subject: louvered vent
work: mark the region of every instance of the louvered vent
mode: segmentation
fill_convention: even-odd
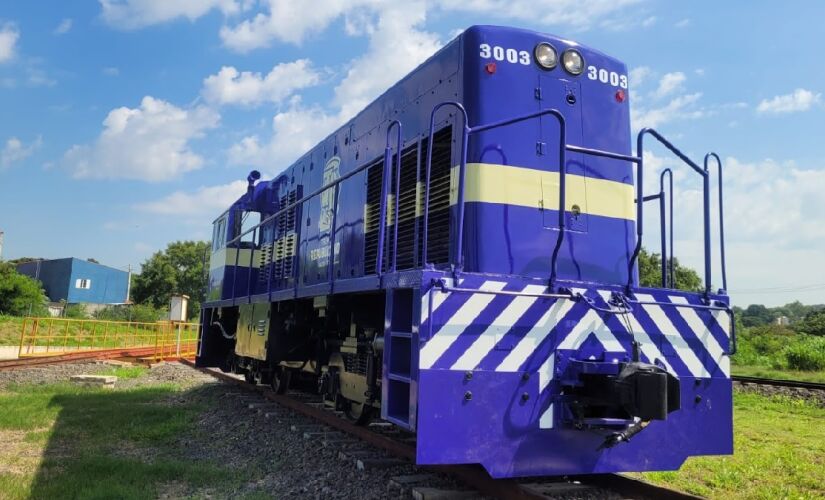
[[[421,188],[418,190],[419,168],[418,145],[413,145],[402,151],[400,188],[397,269],[414,268],[416,257],[419,253],[415,246],[416,236],[421,240],[423,228],[423,183],[425,175],[427,138],[422,140],[420,168]],[[430,216],[428,242],[428,261],[435,264],[449,262],[449,201],[452,128],[446,127],[434,135],[435,146],[431,170]],[[381,185],[384,165],[382,158],[367,169],[367,203],[365,211],[365,252],[366,274],[375,274],[377,259]],[[393,253],[393,241],[395,174],[395,157],[393,157],[389,201],[388,205],[384,271],[389,269]]]
[[[431,167],[430,198],[427,259],[429,263],[440,264],[449,262],[450,246],[450,180],[452,141],[452,127],[448,126],[434,135],[434,144]],[[422,183],[426,178],[426,163],[428,143],[426,138],[422,143],[421,153],[422,157]],[[423,237],[423,201],[424,195],[422,187],[422,216],[419,220],[419,232]]]

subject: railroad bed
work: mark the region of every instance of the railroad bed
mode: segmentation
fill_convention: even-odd
[[[287,427],[312,444],[308,448],[335,449],[340,460],[351,462],[355,470],[412,468],[411,473],[389,476],[387,483],[387,498],[436,499],[440,500],[474,498],[562,499],[617,498],[671,498],[676,499],[697,497],[618,475],[603,475],[563,478],[533,478],[523,481],[491,479],[479,466],[416,467],[412,463],[415,453],[415,436],[379,420],[365,427],[356,426],[324,403],[320,396],[294,391],[280,396],[266,387],[249,385],[239,377],[208,369],[203,371],[229,384],[238,390],[226,393],[243,407],[242,415],[252,419],[261,417],[275,425]]]

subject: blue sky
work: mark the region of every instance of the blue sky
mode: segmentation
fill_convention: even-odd
[[[736,303],[825,303],[825,163],[822,138],[825,122],[825,66],[821,62],[825,40],[820,23],[825,14],[823,2],[747,2],[683,2],[647,0],[550,0],[398,2],[372,0],[296,2],[277,0],[113,0],[2,2],[0,8],[0,230],[5,232],[4,257],[93,257],[115,267],[135,266],[174,239],[209,238],[211,220],[241,192],[247,171],[253,166],[273,175],[467,26],[474,24],[512,25],[562,35],[606,52],[628,63],[634,127],[654,126],[699,160],[708,149],[719,152],[726,164],[729,287]],[[699,192],[695,179],[678,169],[676,255],[699,269],[701,263]],[[647,163],[658,170],[672,164],[662,150],[653,152]],[[650,220],[646,246],[656,247],[655,218]]]

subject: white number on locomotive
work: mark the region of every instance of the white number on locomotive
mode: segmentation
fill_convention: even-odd
[[[499,46],[494,46],[484,43],[479,45],[480,53],[480,57],[484,59],[489,59],[491,58],[497,61],[505,61],[514,64],[530,65],[531,61],[530,53],[524,50],[518,51],[512,48],[506,48]]]
[[[601,69],[591,65],[587,67],[587,77],[591,80],[597,80],[602,83],[611,85],[615,87],[627,88],[628,84],[627,75],[621,75],[613,71],[609,71],[605,69]]]

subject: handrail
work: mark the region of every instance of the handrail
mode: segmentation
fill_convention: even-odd
[[[396,161],[396,176],[394,218],[394,232],[393,255],[390,272],[394,272],[396,269],[397,257],[398,219],[398,200],[400,193],[401,155],[403,142],[402,125],[400,121],[396,119],[389,123],[386,132],[386,141],[385,145],[383,177],[381,201],[383,207],[380,214],[381,226],[379,229],[378,245],[378,252],[376,266],[376,275],[381,276],[383,272],[383,253],[385,242],[384,234],[386,222],[386,199],[389,193],[389,175],[392,158],[392,151],[390,145],[390,135],[394,126],[396,129],[396,146],[398,151]]]
[[[674,236],[674,229],[673,198],[674,194],[673,185],[673,171],[669,168],[665,168],[660,175],[660,218],[662,222],[661,240],[662,254],[661,275],[662,273],[662,286],[667,287],[669,282],[670,288],[675,288],[674,251],[673,246]],[[667,174],[669,181],[668,195],[669,201],[668,216],[669,220],[668,225],[669,245],[670,249],[668,255],[665,240],[664,220],[665,216],[664,185],[664,179]]]
[[[458,217],[456,262],[454,262],[454,272],[460,272],[463,268],[464,263],[463,248],[463,233],[465,206],[464,201],[464,187],[466,172],[468,141],[470,135],[519,122],[547,115],[553,115],[557,120],[560,127],[559,169],[559,234],[551,258],[551,274],[549,283],[551,290],[557,274],[557,259],[565,234],[566,184],[566,152],[568,148],[566,141],[566,123],[563,115],[557,109],[547,109],[486,124],[473,127],[468,126],[468,115],[463,105],[455,101],[444,101],[435,106],[431,112],[425,178],[424,223],[422,262],[427,265],[428,224],[429,214],[429,201],[435,117],[436,112],[444,106],[452,106],[459,110],[463,117],[462,148],[459,169],[457,206],[459,211]]]
[[[718,183],[719,205],[719,225],[721,261],[722,289],[719,292],[726,292],[727,288],[726,268],[725,249],[724,226],[723,199],[723,187],[722,162],[718,155],[714,152],[710,152],[705,155],[704,162],[705,171],[709,172],[708,162],[710,158],[715,158],[718,168]]]
[[[651,135],[689,166],[703,178],[704,237],[705,263],[705,287],[704,291],[706,298],[710,291],[711,285],[710,240],[709,197],[709,183],[707,170],[700,167],[660,134],[652,128],[644,128],[637,134],[637,170],[636,181],[640,195],[636,198],[637,211],[636,224],[637,242],[628,266],[628,281],[626,287],[629,293],[632,287],[634,267],[642,246],[643,226],[643,199],[641,195],[643,183],[643,165],[644,139],[647,134]]]
[[[427,158],[425,170],[424,218],[423,223],[422,252],[422,262],[425,267],[427,264],[429,205],[430,193],[431,171],[435,118],[436,112],[443,107],[449,105],[454,107],[460,111],[463,117],[462,150],[459,173],[460,177],[463,175],[466,158],[466,146],[469,128],[468,123],[468,116],[466,111],[462,104],[455,101],[445,101],[436,105],[431,112],[429,132],[427,147]],[[460,250],[463,237],[463,177],[459,179],[459,193],[460,215],[459,219],[458,244]],[[460,251],[459,253],[459,262],[461,262]]]

